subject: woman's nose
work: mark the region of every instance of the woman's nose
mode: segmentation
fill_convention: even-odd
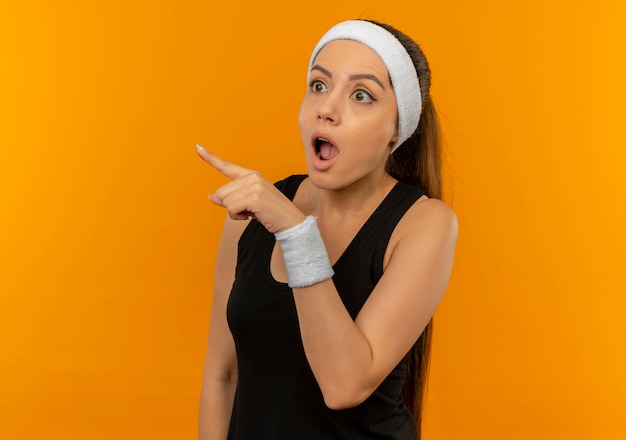
[[[326,95],[326,97],[320,104],[317,111],[318,120],[325,120],[331,123],[336,124],[340,122],[340,112],[338,98],[336,94],[330,93]]]

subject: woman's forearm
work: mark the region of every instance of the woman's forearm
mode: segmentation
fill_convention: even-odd
[[[348,313],[330,280],[303,289],[293,289],[303,343],[307,359],[322,391],[327,406],[334,409],[339,409],[356,406],[369,396],[374,387],[368,386],[367,374],[372,365],[372,350],[367,340]]]
[[[227,440],[236,387],[236,382],[220,381],[208,381],[203,384],[199,410],[199,440]]]

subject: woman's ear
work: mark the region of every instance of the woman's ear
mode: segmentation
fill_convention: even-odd
[[[389,146],[391,147],[397,140],[398,138],[398,129],[396,125],[396,127],[394,133],[391,139],[390,140]]]

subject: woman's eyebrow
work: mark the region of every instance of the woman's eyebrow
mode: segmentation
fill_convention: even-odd
[[[350,80],[363,79],[367,79],[371,80],[375,82],[383,89],[385,89],[384,85],[383,84],[375,75],[371,74],[353,74],[355,75],[350,75],[349,78]]]
[[[311,71],[316,70],[320,71],[322,73],[330,78],[332,78],[332,73],[324,68],[316,64],[311,69]]]
[[[366,79],[372,80],[380,86],[384,90],[385,88],[382,82],[375,75],[363,73],[364,74],[355,74],[349,76],[349,80]],[[316,64],[311,69],[311,71],[315,70],[319,71],[330,78],[332,78],[332,73],[326,69]]]

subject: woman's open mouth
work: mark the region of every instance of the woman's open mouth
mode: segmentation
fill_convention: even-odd
[[[316,137],[314,140],[314,146],[316,155],[319,159],[324,160],[330,160],[336,157],[338,153],[337,149],[332,143],[329,139],[322,137]]]

